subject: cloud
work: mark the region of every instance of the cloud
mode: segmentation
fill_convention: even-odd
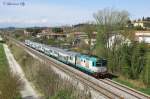
[[[16,23],[21,24],[36,24],[47,23],[49,21],[46,19],[16,19],[12,18],[8,18],[6,19],[0,19],[0,23],[14,23],[18,24]]]

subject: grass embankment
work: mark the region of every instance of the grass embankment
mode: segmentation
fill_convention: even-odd
[[[9,65],[8,65],[5,53],[3,47],[3,46],[0,42],[0,99],[22,99],[19,97],[21,97],[19,92],[20,86],[21,88],[21,83],[18,77],[11,74],[9,69]]]
[[[26,76],[36,87],[43,95],[45,99],[90,99],[90,93],[87,92],[87,90],[82,90],[82,91],[76,88],[76,86],[73,86],[69,80],[65,80],[60,77],[60,75],[56,74],[50,67],[45,64],[40,62],[36,59],[35,59],[23,50],[20,50],[21,48],[13,44],[11,44],[10,47],[16,59],[22,67],[24,71]]]
[[[148,88],[144,85],[145,84],[137,80],[134,80],[128,79],[122,76],[121,76],[117,78],[112,79],[115,81],[122,84],[134,89],[135,89],[146,94],[150,95],[150,88]]]

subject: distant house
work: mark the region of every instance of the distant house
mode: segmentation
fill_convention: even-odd
[[[134,22],[133,25],[135,27],[141,26],[139,27],[146,28],[144,26],[144,22],[142,21],[136,21],[138,22]]]
[[[41,38],[54,39],[63,40],[69,35],[66,33],[54,33],[53,30],[55,28],[45,28],[47,29],[43,29],[42,32],[37,34],[36,36],[37,38]]]
[[[42,38],[53,39],[63,40],[68,37],[68,35],[63,33],[64,34],[54,33],[38,33],[37,36],[37,38],[41,38],[40,37]]]
[[[131,43],[130,39],[126,38],[122,35],[118,34],[112,34],[112,35],[109,39],[107,45],[107,47],[111,48],[114,44],[117,46],[121,44],[126,44],[124,43],[129,44]],[[136,31],[135,34],[135,41],[142,42],[146,42],[144,43],[150,44],[150,31]]]
[[[75,42],[80,43],[80,41],[84,41],[87,45],[89,43],[89,39],[87,34],[84,32],[75,32],[73,33],[76,40],[75,41]],[[96,36],[97,32],[93,32],[92,34],[91,45],[95,45],[96,43]]]
[[[144,29],[150,29],[150,21],[135,21],[134,23],[133,21],[133,26],[136,27],[140,27]]]
[[[43,29],[41,33],[45,34],[50,33],[52,32],[52,28],[45,28],[47,29]]]
[[[140,42],[144,42],[150,44],[150,31],[136,31],[135,34],[136,40]]]
[[[88,37],[88,35],[84,32],[74,32],[74,37],[80,39],[87,39]]]
[[[29,32],[25,30],[24,31],[24,35],[29,36],[31,36],[33,32]]]

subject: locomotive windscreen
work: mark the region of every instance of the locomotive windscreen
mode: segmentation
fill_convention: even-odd
[[[107,65],[107,61],[105,60],[97,60],[96,65],[98,67],[102,67]]]

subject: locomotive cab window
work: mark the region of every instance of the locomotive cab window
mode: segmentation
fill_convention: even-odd
[[[102,63],[99,61],[97,62],[96,63],[96,67],[102,67]]]
[[[96,65],[96,67],[100,67],[105,66],[101,63],[104,61],[101,60],[97,60]]]
[[[107,65],[107,61],[105,60],[103,60],[102,63],[103,66],[106,66]]]
[[[107,61],[105,60],[98,60],[96,63],[96,67],[105,67],[107,65]]]

